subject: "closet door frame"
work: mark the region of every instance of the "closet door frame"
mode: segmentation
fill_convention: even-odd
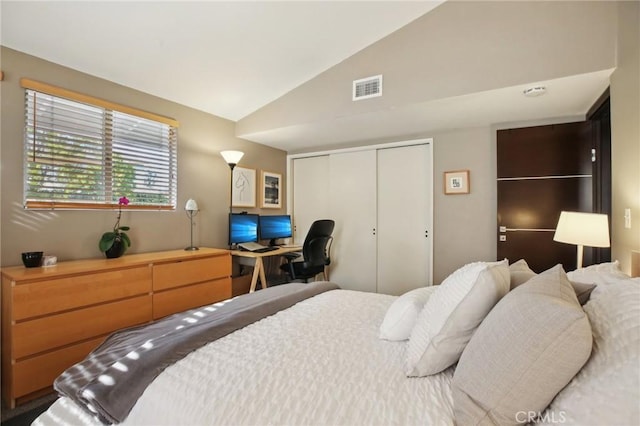
[[[431,212],[428,225],[430,232],[428,240],[429,250],[429,269],[428,278],[430,285],[433,285],[433,273],[434,267],[433,263],[434,255],[433,249],[434,233],[433,225],[434,217],[434,189],[433,184],[435,180],[433,175],[434,171],[434,143],[433,138],[425,138],[421,139],[409,140],[394,142],[354,147],[295,154],[291,154],[287,155],[286,171],[286,176],[292,176],[293,164],[293,159],[343,153],[352,152],[419,145],[426,144],[430,145],[429,167],[431,175],[431,187],[428,195]],[[287,213],[293,215],[293,186],[290,178],[286,182],[287,206]]]

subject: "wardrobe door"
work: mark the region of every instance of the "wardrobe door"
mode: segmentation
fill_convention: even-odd
[[[376,292],[376,150],[362,151],[334,154],[329,155],[329,186],[330,190],[329,201],[331,218],[335,220],[334,239],[332,249],[332,262],[330,270],[330,279],[345,289]]]
[[[294,243],[302,245],[310,226],[315,220],[331,218],[329,210],[329,155],[313,157],[299,158],[293,160],[293,212],[292,216],[294,236]]]
[[[420,145],[392,148],[378,150],[377,167],[378,181],[377,254],[378,258],[377,291],[381,293],[400,295],[413,289],[430,285],[431,269],[431,246],[430,239],[432,182],[430,145]]]

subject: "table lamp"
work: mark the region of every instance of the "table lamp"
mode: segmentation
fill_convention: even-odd
[[[577,245],[577,268],[581,268],[583,259],[583,246],[596,247],[610,247],[608,220],[608,216],[605,214],[562,211],[557,225],[553,240],[559,242]]]
[[[193,199],[188,199],[185,206],[185,210],[187,215],[190,219],[190,226],[191,230],[190,237],[191,237],[190,242],[190,246],[185,248],[185,250],[190,251],[199,250],[199,248],[193,245],[193,240],[194,216],[199,212],[197,202]]]

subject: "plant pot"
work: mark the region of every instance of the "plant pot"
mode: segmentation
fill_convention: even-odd
[[[126,249],[126,247],[122,240],[116,239],[113,243],[113,245],[109,249],[105,251],[105,254],[107,258],[116,258],[120,257],[125,253]]]

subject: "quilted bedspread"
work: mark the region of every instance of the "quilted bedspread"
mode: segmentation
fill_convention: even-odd
[[[69,368],[55,380],[54,387],[60,395],[66,396],[85,408],[89,413],[94,414],[106,425],[123,421],[149,384],[165,369],[195,350],[205,345],[246,326],[294,305],[300,301],[326,291],[338,289],[336,284],[328,282],[315,282],[310,284],[293,283],[270,288],[199,308],[186,311],[150,323],[121,330],[111,335],[82,361]]]
[[[392,342],[378,339],[379,327],[386,311],[395,298],[387,295],[340,290],[335,290],[315,296],[206,345],[166,369],[150,384],[131,411],[124,424],[135,425],[286,425],[448,425],[453,424],[453,406],[450,387],[453,369],[449,368],[442,373],[425,378],[407,378],[403,372],[406,342]],[[61,398],[33,425],[62,424],[97,424],[96,420],[65,398]]]

